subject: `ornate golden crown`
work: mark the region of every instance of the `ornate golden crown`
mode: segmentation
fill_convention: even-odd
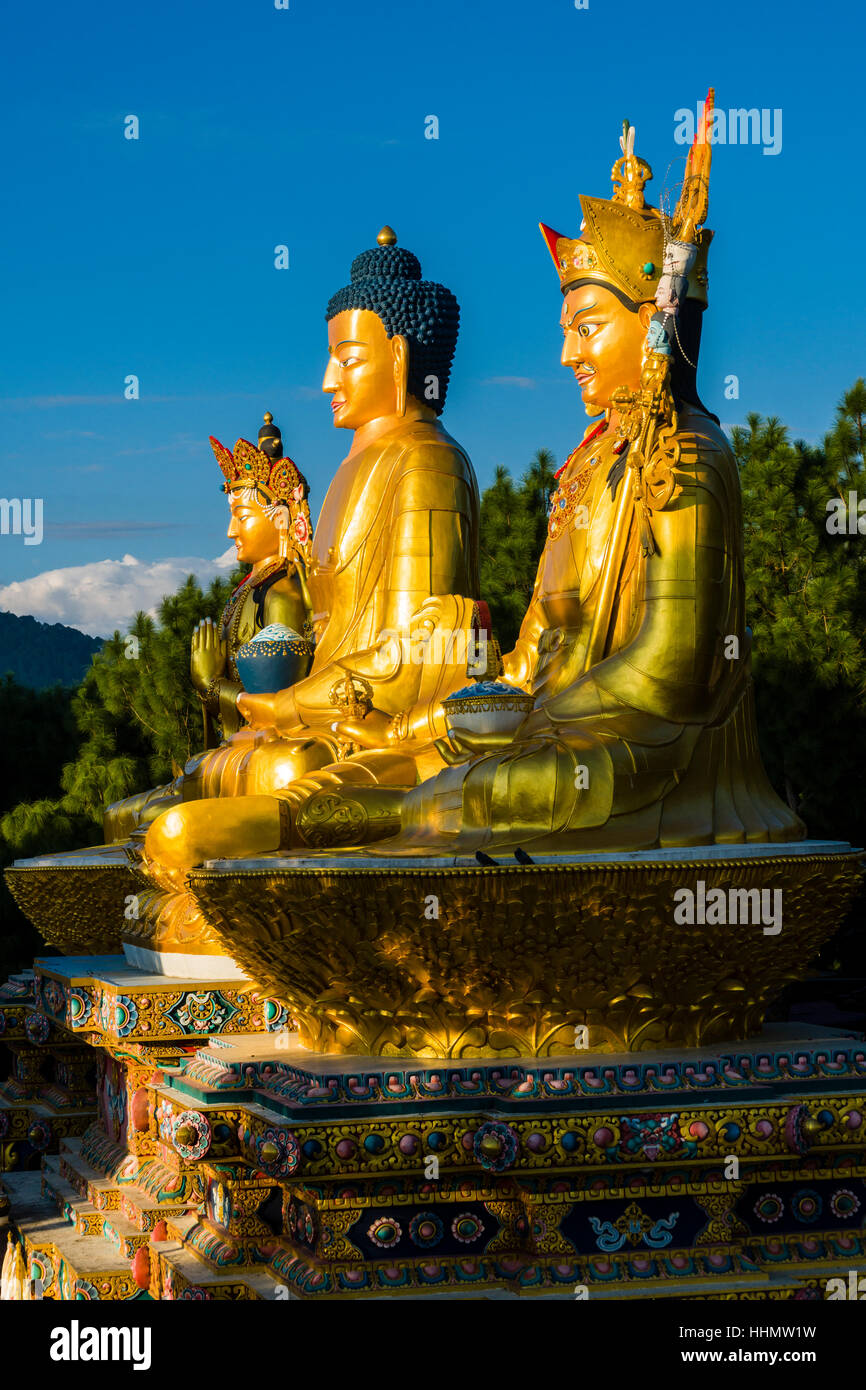
[[[307,496],[308,488],[305,478],[292,460],[286,456],[274,459],[245,439],[238,439],[233,452],[211,435],[210,443],[225,480],[223,489],[227,494],[239,488],[254,487],[273,505],[285,505],[290,513],[288,534],[295,546],[305,559],[309,560],[311,545],[311,524]]]
[[[663,268],[666,240],[683,239],[698,246],[695,263],[688,276],[687,297],[707,304],[707,256],[713,232],[697,227],[706,213],[710,150],[706,133],[713,106],[712,88],[705,104],[704,119],[689,154],[681,195],[672,218],[645,203],[644,187],[653,177],[650,165],[634,153],[634,127],[625,122],[620,142],[622,154],[611,169],[614,193],[610,200],[579,195],[585,225],[578,239],[566,237],[542,223],[540,228],[556,265],[563,294],[577,281],[588,278],[612,285],[636,303],[654,299]]]

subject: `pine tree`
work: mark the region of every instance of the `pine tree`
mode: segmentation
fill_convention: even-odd
[[[753,663],[761,747],[771,780],[806,821],[812,836],[839,836],[861,842],[866,831],[866,795],[850,784],[850,769],[866,759],[866,651],[862,637],[866,582],[862,538],[828,531],[828,501],[853,489],[866,498],[863,446],[864,383],[859,382],[840,404],[836,425],[818,450],[799,442],[792,445],[778,420],[749,416],[748,429],[734,431],[732,444],[740,464],[744,511],[747,619],[753,630]]]
[[[480,594],[490,606],[494,630],[504,653],[512,650],[532,594],[538,562],[546,539],[549,496],[555,485],[552,454],[547,449],[539,449],[519,485],[515,485],[506,467],[497,468],[492,486],[486,489],[481,499],[480,520]]]

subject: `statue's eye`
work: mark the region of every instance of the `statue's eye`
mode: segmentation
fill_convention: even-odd
[[[340,365],[343,367],[349,366],[358,363],[361,359],[355,355],[341,359]]]
[[[590,336],[594,325],[585,322],[578,325],[578,335],[584,338]]]

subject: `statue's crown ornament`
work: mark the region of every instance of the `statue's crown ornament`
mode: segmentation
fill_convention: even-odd
[[[259,433],[261,441],[271,450],[270,454],[241,437],[232,451],[211,435],[210,443],[224,478],[223,491],[230,493],[240,488],[254,487],[269,505],[287,507],[289,512],[288,533],[298,551],[308,559],[311,542],[311,522],[307,498],[309,489],[306,479],[292,460],[282,455],[280,432],[272,423],[272,417],[269,413],[264,416],[265,424]]]
[[[673,241],[691,241],[698,250],[688,278],[687,296],[707,305],[707,256],[713,233],[700,225],[707,210],[710,148],[706,134],[713,107],[713,92],[711,88],[704,108],[704,117],[689,154],[681,194],[672,217],[646,203],[643,188],[654,177],[650,165],[634,153],[635,128],[625,121],[620,142],[622,154],[612,167],[613,196],[609,199],[580,195],[583,223],[579,238],[570,238],[543,224],[539,224],[557,269],[563,294],[578,282],[587,279],[610,285],[637,303],[654,300],[664,268],[666,243]]]

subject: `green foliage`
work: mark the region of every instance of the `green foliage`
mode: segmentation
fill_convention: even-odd
[[[201,746],[202,726],[201,707],[189,678],[190,641],[194,625],[202,616],[218,617],[239,576],[239,572],[227,580],[215,580],[204,593],[192,576],[161,604],[157,621],[139,612],[125,638],[116,632],[99,651],[75,693],[59,688],[43,692],[28,691],[9,676],[0,686],[0,727],[3,731],[5,779],[0,798],[0,867],[16,859],[86,846],[102,841],[102,816],[106,804],[170,779]],[[13,903],[5,884],[0,892],[0,978],[27,962],[38,948],[38,938]]]
[[[204,593],[191,575],[177,592],[162,601],[157,621],[142,613],[137,614],[126,637],[117,632],[105,642],[72,700],[71,710],[77,732],[77,744],[67,750],[75,755],[64,762],[53,813],[48,802],[24,803],[5,816],[0,825],[4,837],[19,856],[55,847],[55,840],[78,836],[81,845],[99,840],[103,810],[111,802],[171,779],[200,747],[202,730],[201,707],[189,678],[189,651],[193,626],[203,616],[218,617],[236,579],[214,581]]]
[[[22,799],[49,795],[57,789],[59,768],[65,758],[75,754],[80,743],[80,737],[73,713],[73,690],[57,685],[49,689],[36,691],[20,685],[11,672],[0,681],[0,737],[2,741],[2,777],[0,781],[0,815]]]
[[[863,631],[866,614],[866,542],[861,535],[833,534],[827,528],[829,500],[854,492],[866,499],[866,465],[863,454],[866,384],[860,379],[838,405],[836,425],[816,450],[801,442],[791,444],[779,420],[749,416],[746,429],[734,431],[733,444],[740,466],[743,495],[748,620],[754,636],[753,662],[761,748],[771,780],[805,819],[811,835],[863,841],[866,836],[866,783],[852,772],[866,761],[866,650]]]
[[[553,456],[548,449],[540,449],[519,484],[515,485],[505,467],[497,468],[493,485],[483,492],[480,511],[480,579],[481,595],[490,607],[494,630],[504,653],[513,648],[532,594],[537,567],[547,532],[549,496],[555,485]]]

